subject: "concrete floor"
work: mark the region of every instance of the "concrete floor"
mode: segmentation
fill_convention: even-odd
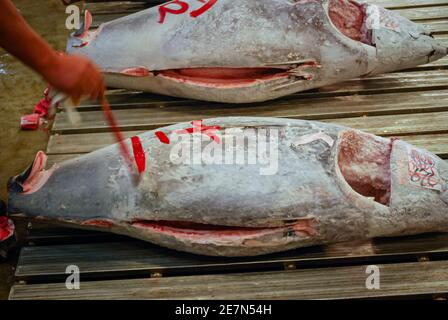
[[[47,84],[38,75],[0,48],[0,162],[0,198],[5,200],[7,196],[6,191],[6,183],[8,178],[21,172],[32,162],[37,151],[45,149],[48,138],[48,131],[41,129],[29,132],[20,131],[19,126],[20,116],[31,113],[33,107],[42,97],[42,93]],[[44,37],[55,49],[63,51],[69,31],[65,29],[65,8],[60,0],[42,0],[38,1],[22,0],[12,0],[24,17],[36,31]],[[7,262],[0,263],[0,300],[8,297],[9,289],[12,279],[12,269],[17,257],[17,250],[15,250]],[[23,225],[18,227],[22,236]]]

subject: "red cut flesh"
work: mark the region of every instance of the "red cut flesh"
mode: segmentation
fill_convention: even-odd
[[[350,38],[357,41],[362,41],[364,37],[362,28],[364,24],[365,18],[365,13],[363,7],[359,4],[353,1],[347,0],[331,0],[329,4],[329,14],[330,18],[335,26],[345,35]]]
[[[387,142],[366,134],[362,134],[352,131],[346,131],[341,138],[340,151],[338,157],[338,161],[341,172],[348,184],[358,193],[366,197],[371,197],[381,204],[388,205],[390,200],[391,184],[391,176],[390,159],[394,139]]]
[[[257,81],[266,81],[286,77],[288,77],[288,73],[284,69],[268,68],[225,68],[197,68],[175,69],[159,71],[158,74],[170,79],[182,82],[189,82],[199,84],[204,84],[218,86],[234,86],[251,84]]]
[[[227,226],[213,225],[181,221],[149,221],[145,220],[135,221],[131,224],[137,227],[151,229],[162,233],[174,235],[185,235],[203,237],[211,236],[215,237],[260,235],[283,229],[291,226],[296,232],[310,236],[315,235],[316,231],[312,225],[312,219],[302,219],[292,225],[276,227],[243,227]]]

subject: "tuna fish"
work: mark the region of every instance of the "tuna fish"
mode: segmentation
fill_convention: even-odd
[[[395,13],[372,4],[359,4],[350,0],[177,0],[155,7],[103,24],[95,31],[87,31],[91,18],[87,15],[85,32],[76,32],[69,40],[67,49],[69,53],[86,55],[99,65],[106,77],[107,83],[112,87],[140,90],[177,97],[229,103],[247,103],[271,100],[294,93],[340,82],[344,80],[404,69],[431,62],[441,58],[447,54],[447,49],[438,43],[427,30]]]
[[[134,171],[130,172],[120,153],[118,145],[112,145],[86,155],[56,165],[44,171],[46,156],[40,151],[30,167],[22,174],[9,180],[9,208],[11,212],[19,212],[31,217],[54,220],[74,227],[101,230],[127,235],[173,249],[199,254],[219,256],[252,256],[282,251],[294,248],[387,236],[407,235],[448,230],[448,164],[433,154],[397,139],[379,137],[342,126],[309,121],[267,118],[235,118],[212,119],[179,124],[141,134],[125,141],[133,153]],[[140,178],[134,183],[136,174]]]

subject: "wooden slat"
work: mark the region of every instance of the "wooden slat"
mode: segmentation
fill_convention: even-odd
[[[436,35],[433,37],[439,41],[437,42],[439,42],[443,45],[447,46],[448,48],[448,35],[446,34],[444,35]],[[446,58],[447,57],[443,58],[446,59]]]
[[[422,7],[420,8],[411,8],[395,10],[398,13],[404,17],[417,22],[421,20],[446,19],[448,18],[448,2],[443,6]]]
[[[410,8],[410,7],[414,8],[425,7],[433,6],[446,5],[448,4],[448,0],[369,0],[365,2],[367,2],[376,4],[382,6],[386,8],[393,9]]]
[[[433,153],[444,159],[448,158],[448,134],[431,134],[429,135],[423,135],[405,136],[401,136],[403,137],[398,136],[400,139],[420,148],[424,148]]]
[[[380,290],[367,290],[366,285],[366,266],[341,267],[329,269],[325,268],[299,270],[284,272],[268,272],[178,277],[105,281],[81,282],[81,290],[67,290],[64,283],[27,285],[15,284],[10,294],[10,299],[239,299],[329,299],[381,297],[392,297],[414,295],[424,295],[448,292],[448,261],[438,261],[437,262],[394,264],[379,265],[380,273]]]
[[[342,263],[356,263],[367,261],[379,263],[387,261],[393,258],[395,262],[402,260],[416,259],[417,255],[437,256],[448,255],[448,234],[436,234],[390,239],[379,239],[373,242],[355,243],[344,243],[328,246],[305,248],[266,256],[242,258],[221,258],[200,256],[173,251],[140,241],[59,245],[23,247],[17,264],[15,276],[21,279],[34,280],[43,278],[52,280],[65,279],[65,269],[67,265],[76,264],[80,269],[83,277],[116,276],[149,274],[153,272],[160,272],[166,275],[185,273],[202,273],[245,269],[258,270],[265,268],[281,267],[285,264],[292,263],[298,266],[313,265],[334,265]]]
[[[384,116],[364,117],[341,119],[323,120],[323,122],[329,122],[339,124],[356,129],[358,129],[377,135],[387,136],[406,135],[429,133],[437,133],[448,132],[448,112],[441,112],[439,113],[409,114],[389,116]]]
[[[407,135],[429,133],[443,133],[448,132],[448,112],[436,112],[432,113],[408,114],[400,114],[393,117],[387,116],[375,116],[337,119],[321,119],[321,121],[335,123],[362,130],[378,135],[383,135],[387,136],[396,135]],[[187,121],[210,118],[211,116],[188,115],[183,115],[173,118],[168,122],[166,118],[150,118],[152,113],[145,109],[137,109],[130,112],[121,109],[114,112],[122,130],[149,130],[177,122]],[[106,132],[110,129],[107,124],[101,120],[102,116],[101,112],[86,112],[83,116],[83,121],[82,125],[76,126],[72,126],[68,123],[55,123],[54,132],[74,133],[93,132]],[[301,115],[300,119],[312,119],[316,117],[308,115]],[[257,116],[268,116],[262,113]],[[296,118],[296,116],[289,116],[289,118]]]
[[[446,19],[442,20],[424,21],[422,20],[418,22],[420,23],[424,26],[431,32],[435,35],[444,35],[448,34],[448,21]]]
[[[448,69],[448,57],[445,57],[429,64],[422,65],[404,70],[404,71],[408,72],[410,71],[414,71],[429,70],[427,71],[434,70],[439,70]]]

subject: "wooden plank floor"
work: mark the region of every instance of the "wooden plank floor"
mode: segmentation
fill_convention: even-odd
[[[391,264],[379,265],[381,277],[380,290],[370,290],[365,287],[367,265],[344,267],[306,269],[278,272],[230,273],[226,274],[171,277],[161,278],[144,278],[120,280],[94,281],[82,282],[80,290],[67,290],[64,283],[50,283],[30,285],[19,284],[12,287],[11,296],[22,299],[40,299],[44,294],[47,299],[201,299],[229,299],[233,300],[250,299],[338,299],[404,297],[408,296],[442,294],[448,292],[448,261],[437,261],[436,262]]]
[[[362,262],[379,263],[391,261],[417,261],[419,257],[433,258],[438,259],[448,256],[448,234],[434,234],[394,239],[377,239],[371,242],[337,244],[333,245],[299,249],[281,253],[258,257],[242,258],[229,258],[198,256],[191,254],[176,252],[147,243],[141,241],[121,239],[109,242],[99,241],[92,243],[55,244],[54,238],[52,244],[30,246],[23,248],[16,271],[17,280],[34,281],[42,282],[42,279],[61,280],[66,279],[65,267],[75,263],[82,270],[83,278],[116,277],[132,276],[138,274],[147,276],[156,272],[161,273],[165,276],[170,275],[249,270],[254,271],[268,268],[275,269],[281,269],[287,266],[303,267],[320,265],[333,266],[340,264],[353,264]],[[85,239],[99,233],[89,235],[82,233]]]
[[[311,298],[322,299],[404,297],[448,293],[448,234],[437,234],[391,239],[377,239],[371,242],[345,244],[301,249],[263,257],[231,259],[203,257],[176,252],[125,237],[105,233],[51,228],[30,231],[29,244],[22,249],[16,271],[16,282],[10,293],[10,299],[153,299],[176,298],[287,299]],[[317,120],[345,125],[383,136],[395,136],[448,159],[448,57],[439,61],[400,72],[363,79],[355,79],[309,92],[299,93],[274,101],[249,105],[224,105],[122,90],[110,90],[108,97],[121,128],[128,137],[144,131],[179,122],[225,116],[262,116]],[[72,125],[64,112],[57,113],[48,146],[49,165],[90,152],[114,142],[99,105],[85,101],[79,108],[83,121],[79,126]],[[371,2],[385,6],[419,23],[426,25],[443,44],[448,45],[448,0],[375,0]],[[105,21],[146,8],[161,0],[124,2],[88,3],[84,4],[94,15],[94,27]],[[65,286],[65,267],[71,264],[79,266],[81,271],[81,290],[67,290]],[[381,273],[381,290],[367,290],[365,286],[367,264],[379,265]]]

